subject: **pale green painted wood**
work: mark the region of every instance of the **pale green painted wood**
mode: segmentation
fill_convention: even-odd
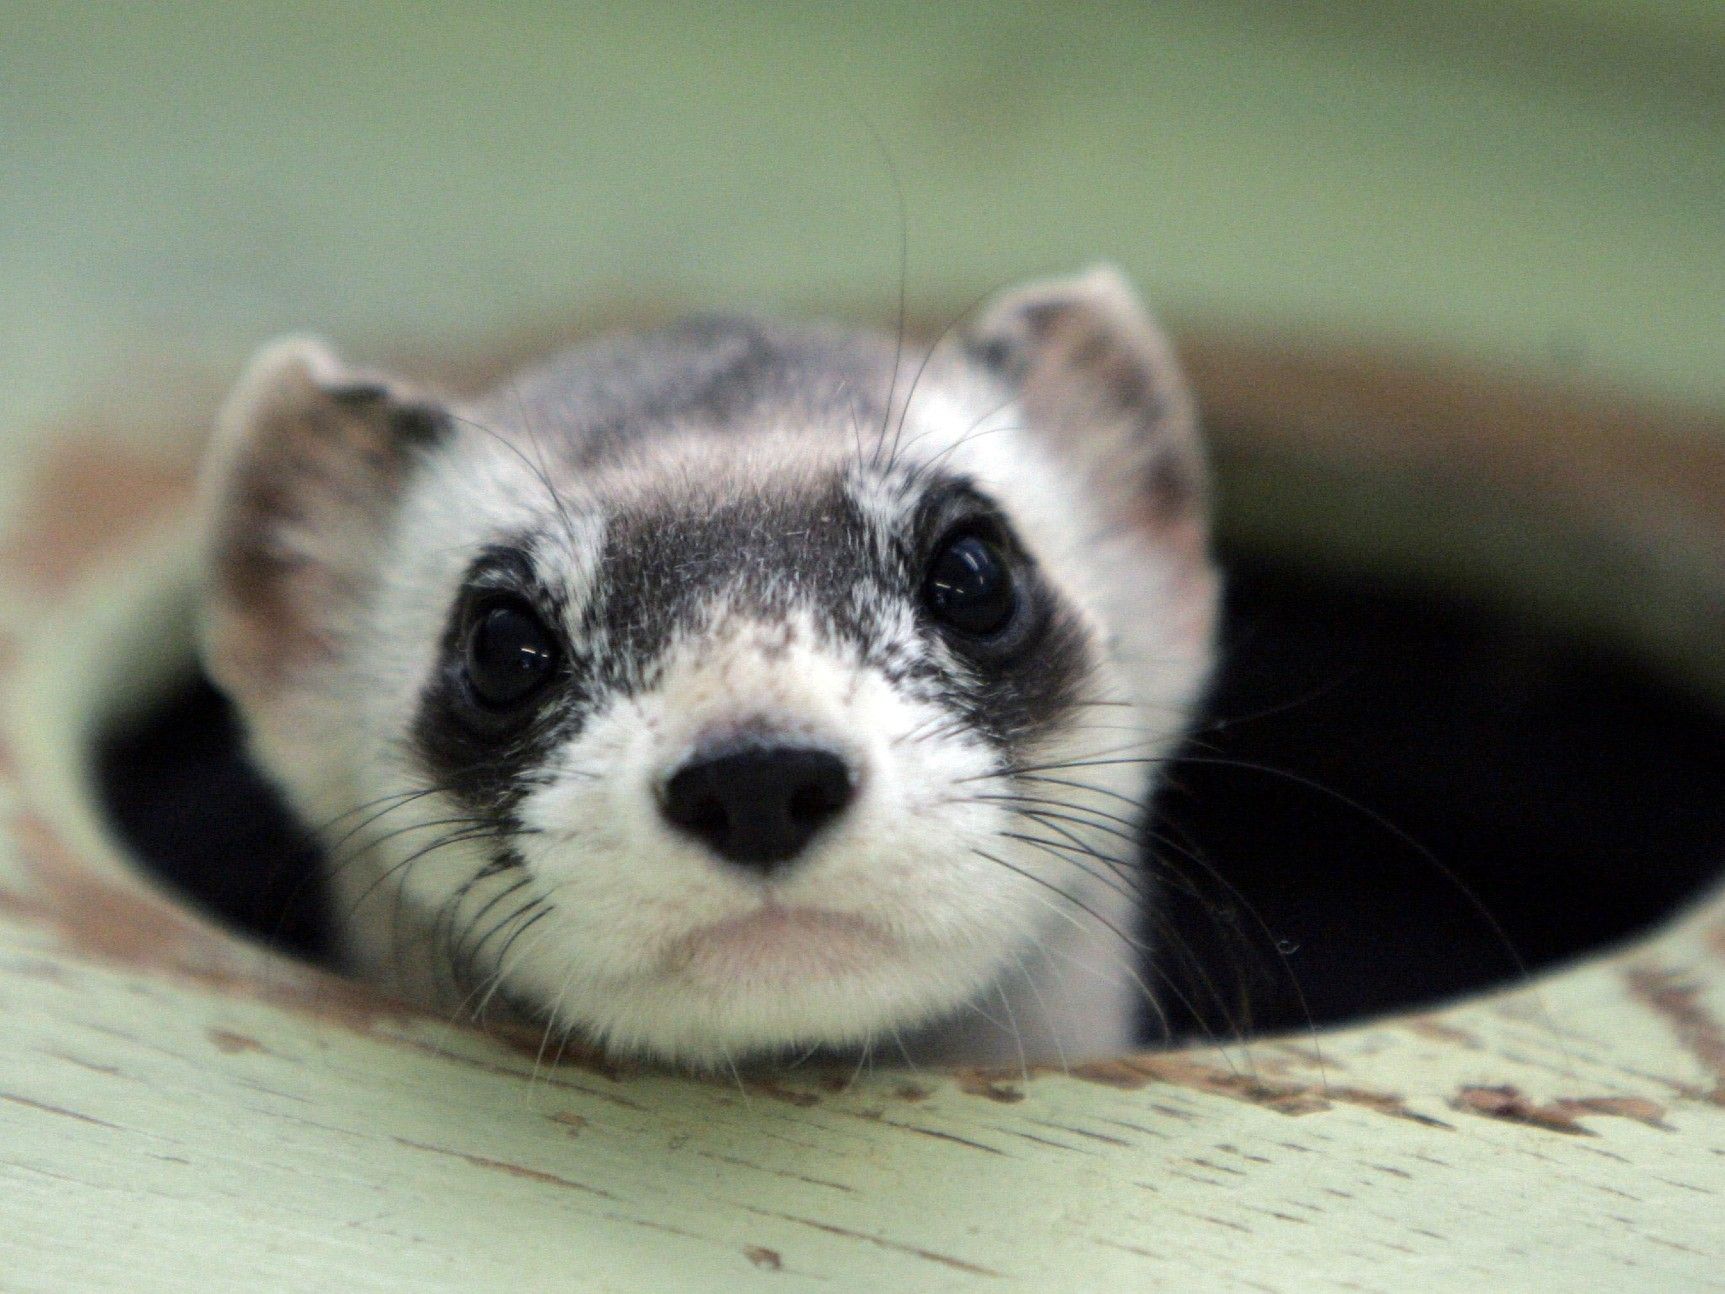
[[[1245,1],[1133,11],[786,7],[715,19],[676,7],[518,6],[507,20],[461,6],[0,5],[0,525],[15,553],[39,466],[80,427],[183,459],[209,412],[211,381],[269,331],[312,323],[371,353],[408,344],[434,355],[602,301],[796,304],[880,315],[897,286],[892,189],[858,112],[879,126],[908,197],[912,305],[955,303],[994,280],[1111,254],[1139,273],[1175,314],[1412,344],[1725,410],[1725,159],[1720,148],[1725,22],[1719,7],[1554,0],[1445,10],[1337,2],[1301,18]],[[1725,1099],[1725,912],[1716,898],[1645,946],[1429,1020],[1353,1030],[1310,1041],[1157,1062],[1133,1091],[1063,1075],[1007,1082],[1015,1103],[971,1093],[964,1077],[876,1075],[839,1094],[805,1082],[798,1095],[557,1067],[440,1023],[368,1012],[291,967],[190,923],[144,891],[91,812],[81,753],[89,726],[157,685],[186,659],[185,536],[173,523],[53,602],[11,562],[0,568],[4,732],[14,765],[0,785],[0,1289],[872,1288],[1689,1290],[1724,1287]],[[1569,588],[1590,557],[1545,531],[1532,561],[1506,558],[1481,499],[1460,542],[1403,553],[1531,597]],[[1699,623],[1725,600],[1717,520],[1673,510],[1660,596]],[[1337,529],[1257,511],[1257,533],[1341,553]],[[1689,631],[1668,650],[1723,697],[1722,663]],[[1602,595],[1620,599],[1655,563],[1641,534]],[[1413,534],[1407,503],[1369,523]]]
[[[79,737],[110,699],[185,657],[186,599],[183,531],[174,530],[44,626],[20,662],[11,694],[23,780],[6,797],[35,806],[78,861],[71,871],[25,832],[22,859],[7,860],[0,987],[8,1043],[0,1057],[0,1288],[462,1288],[701,1289],[773,1278],[791,1287],[958,1289],[1009,1281],[1031,1288],[1691,1290],[1721,1287],[1725,1059],[1705,1036],[1682,1037],[1684,1002],[1701,1018],[1725,1016],[1725,913],[1717,901],[1644,948],[1437,1016],[1068,1076],[868,1074],[839,1093],[813,1074],[758,1087],[553,1066],[463,1029],[332,999],[309,973],[181,919],[140,945],[94,954],[62,922],[111,920],[115,894],[137,889],[89,813]],[[1536,1127],[1487,1116],[1499,1087],[1520,1091]],[[55,921],[16,909],[20,892],[59,902]]]

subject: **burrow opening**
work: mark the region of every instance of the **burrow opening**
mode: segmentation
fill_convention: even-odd
[[[1347,1021],[1517,981],[1528,972],[1627,940],[1707,890],[1725,867],[1725,715],[1642,660],[1558,630],[1492,601],[1318,569],[1259,552],[1225,553],[1228,574],[1223,666],[1192,741],[1158,798],[1145,862],[1166,877],[1154,914],[1147,981],[1157,985],[1177,1036],[1257,1034]],[[101,735],[94,756],[104,810],[141,865],[194,905],[248,935],[310,959],[329,957],[331,920],[314,845],[244,756],[232,710],[205,678],[190,674],[143,714]],[[1162,1037],[1147,1017],[1146,1041]]]

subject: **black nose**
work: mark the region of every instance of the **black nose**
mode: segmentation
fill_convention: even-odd
[[[836,755],[823,749],[777,744],[752,744],[723,747],[693,755],[665,784],[661,808],[667,820],[698,838],[723,858],[767,872],[798,855],[816,833],[850,803],[856,792],[847,763]]]

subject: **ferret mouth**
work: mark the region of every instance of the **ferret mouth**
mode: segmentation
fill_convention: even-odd
[[[878,964],[897,944],[878,924],[862,916],[820,908],[769,904],[698,928],[676,939],[667,959],[668,970],[706,980],[716,978],[732,984],[750,981],[780,981],[788,977],[833,977],[849,975]]]

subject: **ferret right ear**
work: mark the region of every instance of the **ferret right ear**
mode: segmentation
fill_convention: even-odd
[[[1111,267],[1101,266],[1075,276],[1034,282],[1003,294],[982,309],[964,338],[971,357],[1010,387],[1026,413],[1030,428],[1089,477],[1096,496],[1127,518],[1196,535],[1207,521],[1206,473],[1193,401],[1167,338],[1123,275]]]
[[[203,468],[201,484],[209,587],[203,629],[204,658],[212,676],[242,702],[268,705],[308,669],[336,653],[377,557],[376,549],[419,449],[445,435],[451,420],[443,406],[390,380],[350,369],[319,339],[292,336],[267,346],[256,356],[225,406]]]

